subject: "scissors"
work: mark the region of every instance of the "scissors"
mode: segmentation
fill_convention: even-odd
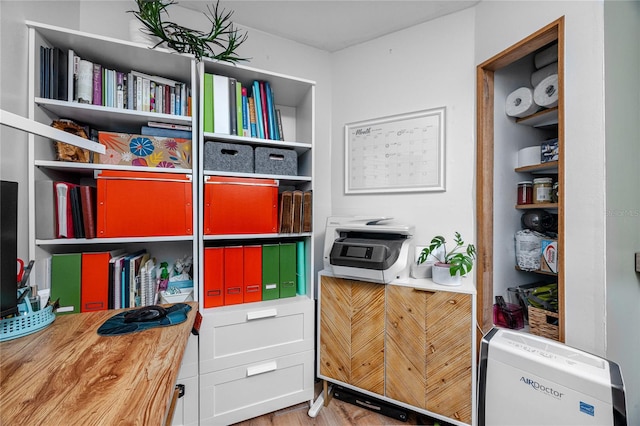
[[[34,260],[31,260],[25,268],[24,261],[18,257],[17,262],[17,278],[18,288],[24,287],[27,283],[32,269],[34,264]]]

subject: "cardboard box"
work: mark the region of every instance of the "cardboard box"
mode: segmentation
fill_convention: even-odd
[[[278,181],[271,179],[241,178],[209,176],[205,178],[204,197],[204,233],[208,235],[235,234],[265,234],[278,232]]]
[[[553,273],[558,273],[557,256],[557,241],[553,240],[547,240],[543,239],[541,242],[541,255],[540,270]]]
[[[97,184],[97,237],[133,237],[193,235],[192,181],[191,175],[154,172],[121,171],[103,170],[96,176]]]
[[[191,140],[179,138],[150,136],[144,135],[109,132],[99,132],[98,139],[99,143],[106,146],[106,153],[97,156],[97,162],[103,164],[171,168],[180,168],[191,169],[192,159],[192,151]]]

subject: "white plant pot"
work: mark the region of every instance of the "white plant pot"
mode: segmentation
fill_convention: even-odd
[[[461,277],[459,273],[453,276],[450,275],[450,269],[449,265],[443,264],[435,263],[432,268],[432,280],[436,283],[442,285],[453,286],[457,286],[461,285]]]
[[[426,261],[425,263],[419,264],[415,263],[415,262],[411,264],[410,273],[411,277],[418,279],[428,278],[432,278],[432,270],[433,262]]]

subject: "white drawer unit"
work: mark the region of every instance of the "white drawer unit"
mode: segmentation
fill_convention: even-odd
[[[204,312],[200,335],[200,374],[223,370],[237,366],[310,350],[314,349],[314,301],[306,298],[300,298],[294,301],[283,299],[260,303],[217,308]]]
[[[210,425],[226,425],[248,419],[289,406],[313,399],[314,367],[314,349],[302,352],[200,375],[200,423]]]

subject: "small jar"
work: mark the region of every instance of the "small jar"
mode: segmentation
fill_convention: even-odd
[[[517,205],[530,204],[533,202],[533,181],[524,181],[518,183],[517,192]]]
[[[553,180],[552,178],[537,178],[533,180],[533,204],[548,203],[552,200],[551,196],[552,192]]]

